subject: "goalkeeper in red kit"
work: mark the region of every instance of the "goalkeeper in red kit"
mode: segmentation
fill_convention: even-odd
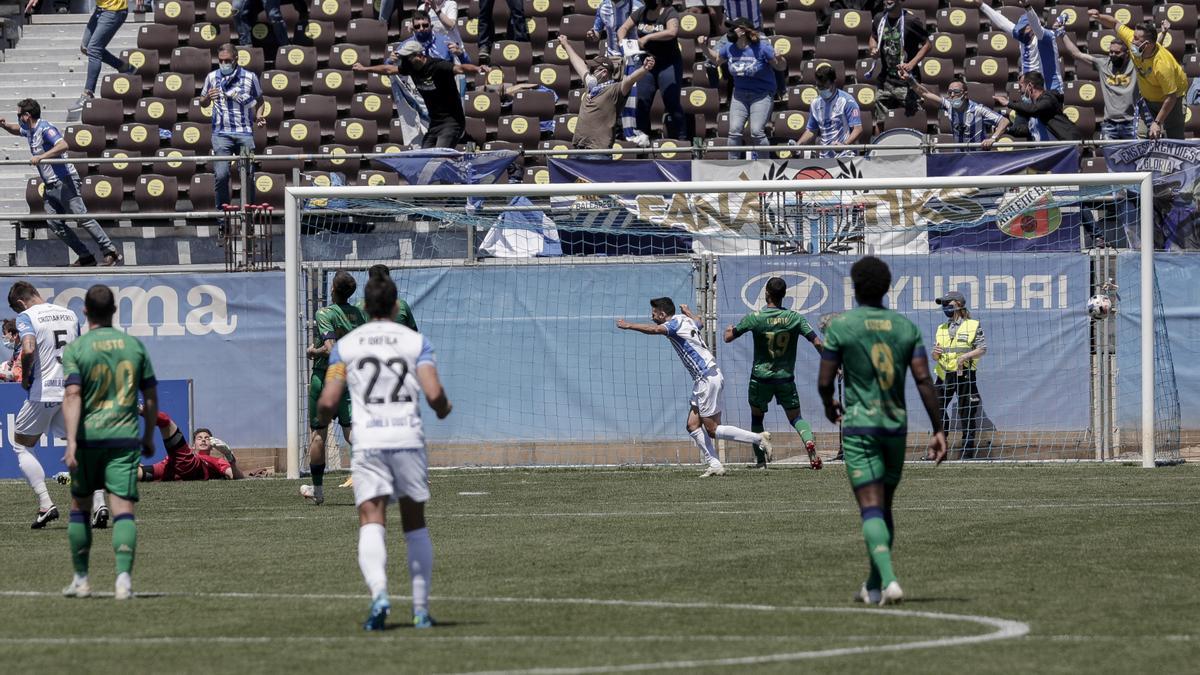
[[[193,439],[194,448],[189,446],[180,429],[165,412],[158,411],[156,424],[162,436],[167,452],[167,458],[152,465],[139,465],[138,478],[142,481],[176,481],[242,479],[245,475],[238,466],[236,458],[227,445],[213,437],[210,430],[203,428],[196,429]],[[212,456],[212,449],[217,450],[224,458]]]

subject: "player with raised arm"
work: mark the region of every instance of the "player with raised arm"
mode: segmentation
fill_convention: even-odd
[[[146,418],[156,418],[158,409],[156,378],[146,350],[139,340],[111,327],[116,305],[111,288],[96,284],[88,290],[83,301],[90,331],[70,344],[63,354],[63,368],[67,379],[62,409],[67,431],[67,447],[64,459],[70,473],[72,502],[68,535],[75,574],[63,593],[67,597],[89,597],[88,567],[92,536],[87,517],[87,500],[98,488],[108,491],[113,519],[112,542],[117,573],[114,598],[121,601],[132,597],[131,573],[136,550],[137,530],[134,518],[134,505],[138,500],[137,484],[139,448],[143,457],[154,455],[153,426],[147,423],[139,435],[138,391],[142,394]]]
[[[725,342],[730,343],[747,332],[752,333],[754,342],[752,373],[748,388],[753,433],[764,432],[764,417],[771,400],[775,399],[784,409],[788,420],[804,442],[811,469],[822,469],[822,460],[816,453],[814,438],[810,424],[801,417],[800,403],[794,376],[798,338],[802,337],[810,342],[819,354],[822,348],[822,340],[799,313],[781,308],[787,289],[787,283],[781,277],[771,277],[764,288],[766,307],[747,315],[736,325],[727,326],[724,335]],[[756,467],[765,469],[772,456],[757,446],[753,447],[757,462]]]
[[[723,385],[723,377],[712,354],[701,336],[700,330],[703,326],[703,320],[692,313],[686,304],[679,307],[682,314],[677,314],[673,300],[667,296],[650,300],[652,324],[637,324],[628,322],[623,318],[616,321],[617,329],[632,330],[645,334],[666,336],[694,381],[686,425],[687,431],[698,448],[707,466],[701,477],[726,475],[726,470],[718,459],[713,439],[731,440],[760,446],[768,456],[772,450],[769,432],[755,433],[721,423],[721,408],[720,397]]]
[[[904,597],[892,566],[891,549],[895,534],[892,503],[903,469],[907,430],[905,379],[910,368],[934,431],[928,456],[939,464],[946,458],[947,449],[938,396],[929,371],[928,362],[920,331],[911,321],[882,305],[891,283],[891,273],[884,261],[868,255],[852,265],[851,276],[858,306],[832,320],[826,333],[817,386],[829,421],[844,424],[844,455],[846,469],[860,509],[863,533],[870,562],[870,573],[854,600],[881,606],[900,602]],[[845,405],[834,398],[834,381],[840,367],[845,377]]]
[[[413,627],[426,629],[436,624],[428,612],[433,551],[423,509],[429,498],[428,465],[419,401],[421,391],[440,420],[451,413],[451,405],[441,385],[432,348],[426,337],[394,321],[398,291],[389,276],[369,279],[365,291],[365,304],[370,321],[339,340],[333,349],[318,407],[321,421],[328,423],[339,409],[343,395],[349,390],[354,410],[355,452],[352,459],[353,487],[360,520],[358,562],[373,599],[364,630],[383,630],[391,606],[387,590],[385,523],[388,502],[399,502],[412,588]]]
[[[155,424],[160,431],[168,457],[156,463],[139,466],[138,477],[140,481],[184,481],[234,479],[242,479],[246,477],[238,465],[237,459],[227,444],[212,436],[211,430],[204,428],[196,429],[193,436],[194,448],[189,445],[180,429],[166,412],[158,411]],[[224,459],[212,455],[213,448],[223,455]]]
[[[323,390],[329,357],[337,340],[366,322],[365,316],[360,309],[349,302],[357,287],[357,281],[347,272],[340,270],[334,275],[331,286],[333,304],[317,311],[315,318],[315,345],[308,348],[307,357],[313,360],[309,389],[309,415],[311,435],[309,447],[309,459],[312,485],[301,486],[301,495],[318,505],[324,503],[323,482],[325,467],[325,448],[331,417],[321,422],[318,413],[318,400]],[[347,440],[351,440],[351,426],[352,422],[350,397],[346,394],[338,407],[336,417]]]
[[[66,438],[62,407],[64,386],[63,353],[67,346],[79,336],[79,323],[75,314],[66,308],[46,302],[35,287],[27,281],[18,281],[10,288],[8,299],[11,309],[18,313],[16,321],[20,345],[21,382],[28,395],[16,417],[14,426],[13,447],[20,468],[37,497],[40,506],[31,529],[41,529],[60,516],[45,484],[45,470],[29,449],[37,445],[42,435],[48,433],[57,438]],[[96,528],[106,528],[110,513],[104,503],[103,490],[98,490],[93,497],[91,525]]]

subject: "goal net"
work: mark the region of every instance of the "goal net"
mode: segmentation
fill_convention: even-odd
[[[1026,461],[1135,459],[1147,465],[1178,460],[1181,435],[1178,397],[1152,255],[1137,248],[1152,231],[1152,214],[1138,200],[1144,174],[1059,175],[1013,177],[646,183],[524,184],[291,188],[287,197],[289,473],[307,469],[309,363],[304,350],[314,343],[314,313],[331,302],[329,286],[338,269],[352,273],[362,289],[372,265],[385,264],[434,349],[455,413],[445,421],[425,419],[433,466],[646,465],[698,462],[698,453],[684,429],[692,383],[667,340],[616,329],[616,318],[649,323],[649,299],[666,295],[704,318],[705,339],[724,375],[723,423],[751,427],[747,390],[753,358],[750,335],[724,344],[724,329],[764,306],[763,287],[774,276],[788,283],[783,306],[801,313],[819,334],[824,321],[855,306],[848,268],[862,255],[879,255],[893,270],[887,305],[916,322],[930,351],[945,317],[937,300],[954,290],[963,295],[986,354],[943,377],[972,375],[978,395],[959,390],[944,399],[953,459]],[[820,454],[831,460],[840,448],[840,429],[824,419],[815,384],[819,354],[802,343],[794,370],[802,416],[812,424]],[[804,456],[803,446],[776,402],[770,404],[765,427],[775,433],[777,462]],[[916,457],[928,441],[930,426],[909,378],[909,454]],[[721,448],[726,462],[752,461],[751,448],[730,442]],[[1089,315],[1089,297],[1109,296],[1113,311],[1104,317]]]

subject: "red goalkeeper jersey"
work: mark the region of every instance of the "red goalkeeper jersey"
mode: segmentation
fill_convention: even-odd
[[[225,471],[231,468],[229,462],[222,458],[195,453],[180,433],[165,440],[167,451],[167,458],[151,466],[154,481],[180,481],[226,479]],[[161,429],[171,424],[171,419],[166,413],[159,411],[157,425]]]

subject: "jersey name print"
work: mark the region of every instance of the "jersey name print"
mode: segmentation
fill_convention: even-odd
[[[37,345],[33,370],[33,383],[29,393],[29,400],[39,402],[61,402],[63,398],[64,382],[62,359],[63,351],[79,334],[79,323],[75,314],[68,309],[49,303],[42,303],[29,308],[17,316],[17,327],[20,338],[31,336],[35,338]]]

